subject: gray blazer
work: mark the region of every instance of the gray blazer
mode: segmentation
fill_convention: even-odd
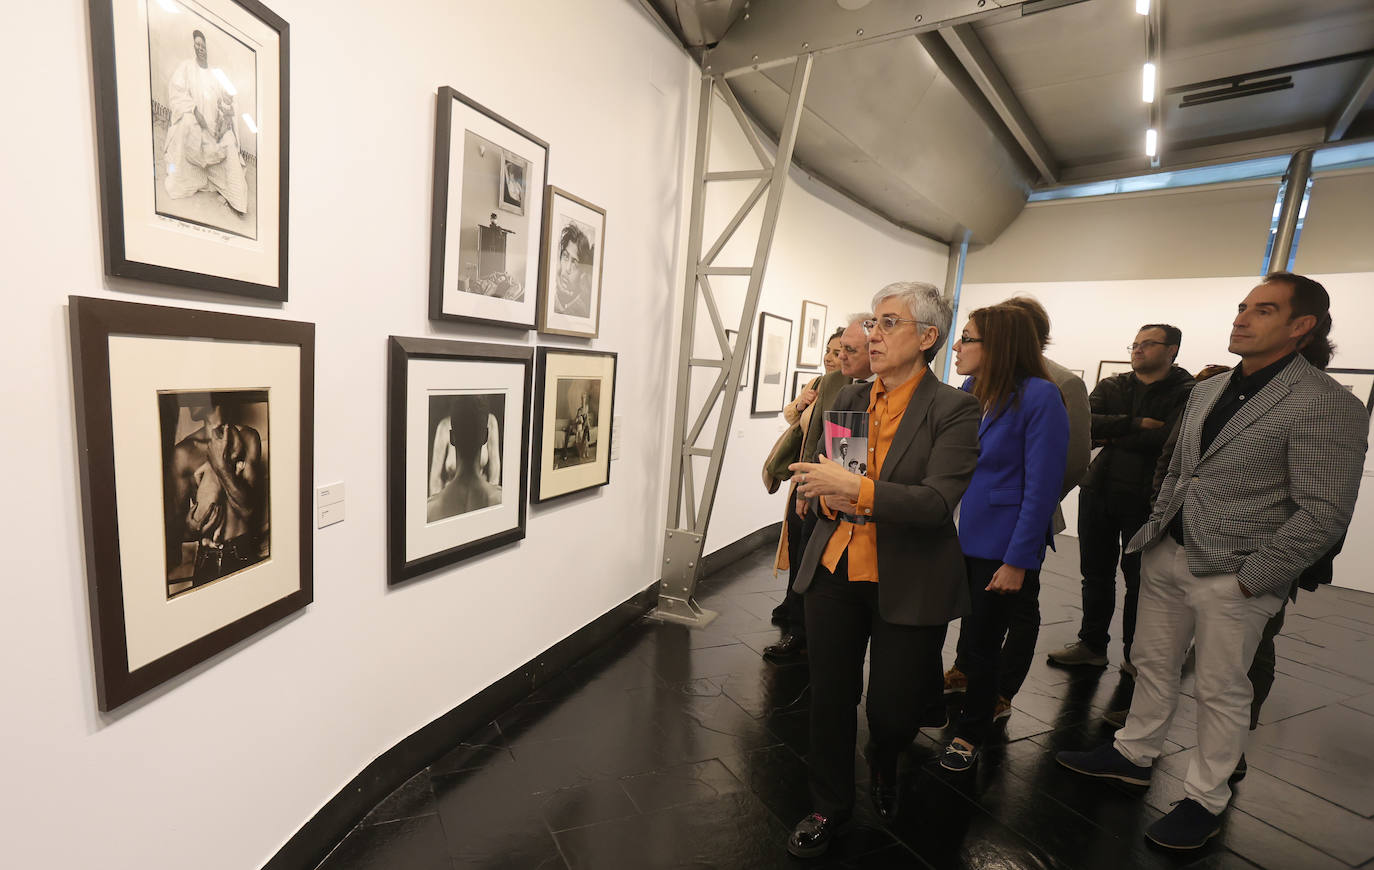
[[[1089,465],[1091,457],[1091,410],[1088,391],[1083,380],[1072,371],[1045,357],[1045,363],[1051,380],[1059,388],[1064,400],[1069,419],[1070,436],[1064,480],[1060,500],[1079,484]],[[1057,506],[1053,518],[1053,532],[1057,534],[1066,528],[1061,507]]]
[[[942,383],[927,369],[901,419],[875,485],[872,521],[876,524],[880,615],[889,622],[907,625],[940,625],[965,615],[971,610],[964,561],[952,516],[972,477],[979,452],[978,429],[981,412],[975,397]],[[808,589],[837,522],[820,514],[804,554],[793,588],[800,594]],[[844,387],[831,409],[867,411],[872,383]]]
[[[1195,386],[1183,415],[1179,438],[1151,517],[1129,544],[1128,552],[1141,551],[1162,537],[1175,514],[1186,505],[1185,538],[1189,570],[1197,576],[1233,573],[1250,593],[1286,595],[1297,577],[1339,539],[1350,523],[1362,473],[1370,423],[1365,406],[1331,377],[1298,357],[1236,411],[1204,454],[1199,455],[1202,424],[1233,376],[1229,371]]]

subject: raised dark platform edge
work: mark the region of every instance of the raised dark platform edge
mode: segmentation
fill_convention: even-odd
[[[464,738],[482,728],[577,661],[594,651],[647,613],[657,602],[657,581],[406,738],[370,763],[295,833],[265,865],[262,870],[308,870],[316,867],[370,810],[421,769],[436,760]],[[774,523],[703,557],[703,579],[739,560],[779,535],[781,523]]]

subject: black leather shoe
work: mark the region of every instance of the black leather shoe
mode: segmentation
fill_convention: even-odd
[[[789,610],[785,602],[776,606],[771,612],[771,620],[772,624],[785,628],[789,623]]]
[[[792,855],[801,858],[817,857],[825,853],[838,833],[839,823],[817,813],[812,813],[797,824],[787,841],[787,850]]]
[[[1228,778],[1228,782],[1234,784],[1244,779],[1248,772],[1248,765],[1244,755],[1242,754],[1233,772]]]
[[[898,778],[894,775],[889,778],[880,774],[874,769],[870,767],[870,797],[878,817],[884,823],[893,822],[897,817],[900,810],[900,790]]]
[[[800,661],[805,659],[807,652],[805,638],[788,632],[776,643],[765,648],[763,652],[763,658],[772,662],[785,663]]]

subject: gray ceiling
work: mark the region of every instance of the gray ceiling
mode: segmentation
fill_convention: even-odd
[[[992,241],[1018,213],[1032,189],[1153,171],[1143,145],[1151,114],[1140,93],[1141,67],[1147,56],[1147,18],[1136,14],[1134,0],[1031,0],[825,0],[639,0],[658,15],[703,64],[723,73],[746,109],[770,135],[779,129],[792,77],[787,58],[807,45],[816,55],[794,158],[800,166],[897,224],[946,242],[968,230],[974,243]],[[1374,49],[1374,0],[1153,0],[1158,6],[1160,90]],[[1292,88],[1180,108],[1182,93],[1160,97],[1161,170],[1285,152],[1339,138],[1374,136],[1374,54],[1290,73]],[[1335,123],[1347,107],[1345,130]]]

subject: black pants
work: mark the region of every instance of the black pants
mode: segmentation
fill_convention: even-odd
[[[854,801],[857,708],[863,689],[864,648],[869,650],[869,676],[866,709],[872,742],[869,759],[875,769],[894,776],[900,754],[914,739],[918,731],[920,711],[941,693],[943,668],[941,654],[948,625],[912,626],[889,623],[879,614],[878,583],[847,581],[847,558],[842,558],[833,574],[820,565],[805,595],[811,684],[809,773],[814,812],[842,821],[852,814]]]
[[[1033,662],[1041,621],[1038,594],[1030,597],[1012,596],[1009,605],[1010,609],[1006,637],[1001,649],[1002,661],[997,684],[997,695],[1010,702],[1019,691]],[[970,666],[968,660],[971,631],[961,626],[955,665],[961,672],[968,674]]]
[[[793,591],[799,565],[816,522],[814,512],[809,510],[805,519],[796,516],[794,499],[785,518],[788,540],[789,578],[782,607],[787,619],[786,632],[804,639],[807,635],[805,616],[804,596]]]
[[[1287,601],[1266,624],[1248,674],[1253,692],[1250,731],[1258,727],[1261,708],[1271,689],[1275,678],[1276,659],[1275,638],[1281,630],[1284,623]]]
[[[1106,654],[1109,638],[1109,630],[1115,604],[1118,559],[1125,578],[1126,589],[1122,625],[1124,656],[1128,659],[1134,633],[1140,578],[1141,554],[1123,554],[1125,546],[1149,517],[1149,501],[1111,497],[1093,490],[1083,489],[1080,493],[1078,523],[1082,588],[1083,614],[1079,640],[1097,653]]]
[[[1031,611],[1026,600],[1038,601],[1040,571],[1026,571],[1021,590],[1008,594],[985,591],[997,569],[1002,565],[1001,561],[966,557],[966,566],[973,611],[962,621],[961,644],[966,636],[968,686],[955,736],[980,747],[986,740],[993,723],[993,713],[1004,671],[1019,669],[1019,674],[1007,673],[1007,678],[1019,687],[1031,662],[1030,655],[1003,656],[1003,643],[1013,622]],[[1038,605],[1033,609],[1038,617]]]

